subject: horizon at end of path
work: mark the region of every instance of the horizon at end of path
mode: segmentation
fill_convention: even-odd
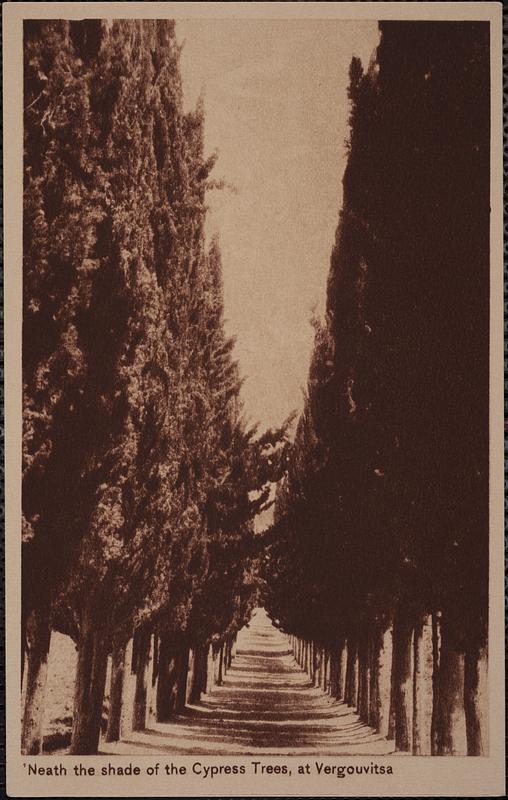
[[[117,755],[157,753],[171,755],[328,755],[395,755],[395,744],[361,722],[353,709],[313,686],[308,676],[297,663],[286,636],[274,626],[263,609],[256,609],[249,623],[238,633],[236,654],[221,686],[214,686],[212,692],[203,695],[199,704],[187,706],[186,710],[166,723],[151,722],[144,731],[130,733],[117,743],[100,742],[99,754]]]

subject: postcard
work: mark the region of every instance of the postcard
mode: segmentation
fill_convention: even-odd
[[[496,3],[184,3],[19,3],[4,4],[6,474],[7,794],[12,797],[504,796],[502,133],[501,5]]]

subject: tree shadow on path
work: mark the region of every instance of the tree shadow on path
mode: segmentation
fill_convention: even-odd
[[[352,709],[328,696],[310,684],[309,679],[296,662],[283,634],[272,626],[265,613],[259,610],[248,627],[239,633],[236,655],[222,685],[203,697],[199,705],[191,706],[169,723],[154,723],[151,728],[141,732],[134,732],[120,742],[101,745],[101,753],[122,754],[149,752],[165,754],[236,755],[393,755],[394,745],[362,723]]]

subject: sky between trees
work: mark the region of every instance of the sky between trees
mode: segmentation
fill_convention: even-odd
[[[189,110],[203,90],[206,110],[205,139],[207,152],[219,149],[219,159],[213,175],[235,186],[235,190],[210,191],[208,233],[220,232],[228,332],[238,338],[235,353],[246,381],[243,390],[247,414],[263,428],[280,424],[292,409],[301,410],[314,334],[309,321],[314,308],[319,314],[323,310],[330,254],[341,204],[341,179],[345,164],[345,146],[349,109],[347,97],[348,71],[353,54],[367,66],[378,39],[377,21],[309,20],[207,20],[177,20],[176,31],[179,41],[186,40],[181,59],[185,106]]]

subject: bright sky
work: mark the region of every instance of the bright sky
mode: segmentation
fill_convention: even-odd
[[[248,418],[264,427],[279,425],[293,409],[301,410],[314,334],[309,321],[313,310],[323,311],[329,262],[341,200],[348,113],[347,88],[350,59],[357,54],[366,67],[378,40],[377,23],[330,20],[177,20],[177,37],[185,42],[181,63],[186,108],[193,106],[200,92],[204,92],[206,115],[205,132],[207,153],[217,149],[220,156],[213,175],[235,185],[237,192],[226,190],[209,192],[209,234],[219,231],[223,258],[225,301],[228,333],[237,337],[235,353],[245,380],[243,395]]]

